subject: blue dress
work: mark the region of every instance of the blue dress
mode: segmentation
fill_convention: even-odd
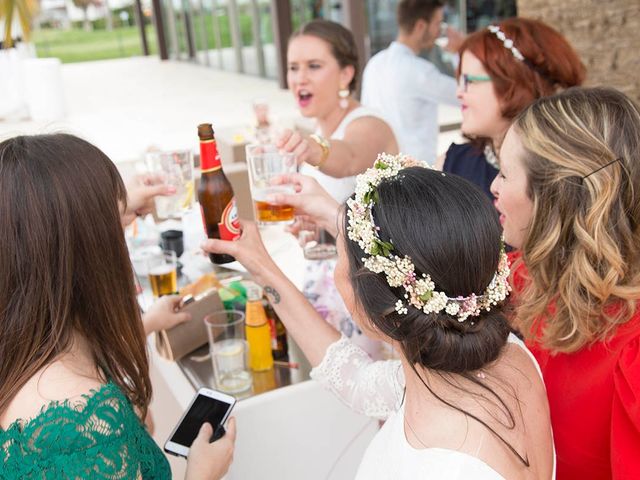
[[[481,188],[492,201],[494,198],[490,191],[490,186],[499,171],[488,162],[482,150],[478,147],[470,143],[460,144],[452,143],[445,155],[445,159],[443,167],[443,171],[461,176]]]

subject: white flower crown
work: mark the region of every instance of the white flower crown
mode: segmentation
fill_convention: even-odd
[[[519,61],[524,62],[525,58],[523,54],[515,47],[513,40],[506,37],[505,33],[501,30],[499,26],[494,25],[490,25],[486,28],[492,33],[502,42],[504,47],[510,50],[514,57]]]
[[[489,285],[482,295],[461,296],[452,298],[445,293],[435,290],[435,285],[429,275],[422,273],[418,279],[414,265],[409,256],[400,257],[393,254],[394,248],[392,239],[388,242],[382,241],[378,234],[380,229],[374,223],[372,209],[378,199],[377,188],[382,181],[396,176],[402,169],[414,166],[428,167],[407,156],[399,155],[379,154],[372,168],[357,176],[355,198],[347,201],[348,228],[348,238],[358,244],[368,257],[362,258],[365,268],[375,273],[385,273],[387,282],[392,288],[403,287],[405,291],[404,299],[411,305],[427,314],[444,311],[462,322],[469,317],[477,316],[505,299],[511,290],[508,280],[510,271],[507,257],[502,244],[498,269]],[[396,302],[395,309],[399,314],[408,314],[407,306],[401,299]]]

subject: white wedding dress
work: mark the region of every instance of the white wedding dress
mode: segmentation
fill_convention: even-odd
[[[387,421],[372,440],[365,453],[358,470],[355,480],[405,480],[423,478],[442,480],[476,479],[481,480],[504,480],[502,476],[479,458],[459,451],[441,448],[416,449],[409,444],[405,437],[403,400],[405,381],[400,360],[374,361],[360,348],[344,337],[329,346],[321,363],[311,371],[311,376],[336,395],[355,412]],[[523,342],[511,333],[507,341],[517,344],[527,352],[542,378],[538,364]]]

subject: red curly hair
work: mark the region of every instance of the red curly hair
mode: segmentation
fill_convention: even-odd
[[[495,92],[500,101],[503,117],[510,120],[514,118],[537,98],[553,94],[562,89],[583,84],[586,74],[586,70],[577,53],[562,34],[541,21],[523,18],[511,18],[498,23],[500,28],[525,58],[524,62],[518,60],[496,35],[485,28],[468,36],[463,43],[459,52],[461,60],[464,52],[468,51],[478,58],[493,81]],[[462,67],[462,59],[457,72],[458,78]]]

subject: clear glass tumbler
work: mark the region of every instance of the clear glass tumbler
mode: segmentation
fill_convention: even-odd
[[[249,367],[249,351],[245,335],[245,317],[243,312],[235,310],[222,310],[211,313],[203,319],[208,333],[210,350],[216,384],[217,389],[227,393],[239,393],[248,390],[252,384],[252,377]]]

